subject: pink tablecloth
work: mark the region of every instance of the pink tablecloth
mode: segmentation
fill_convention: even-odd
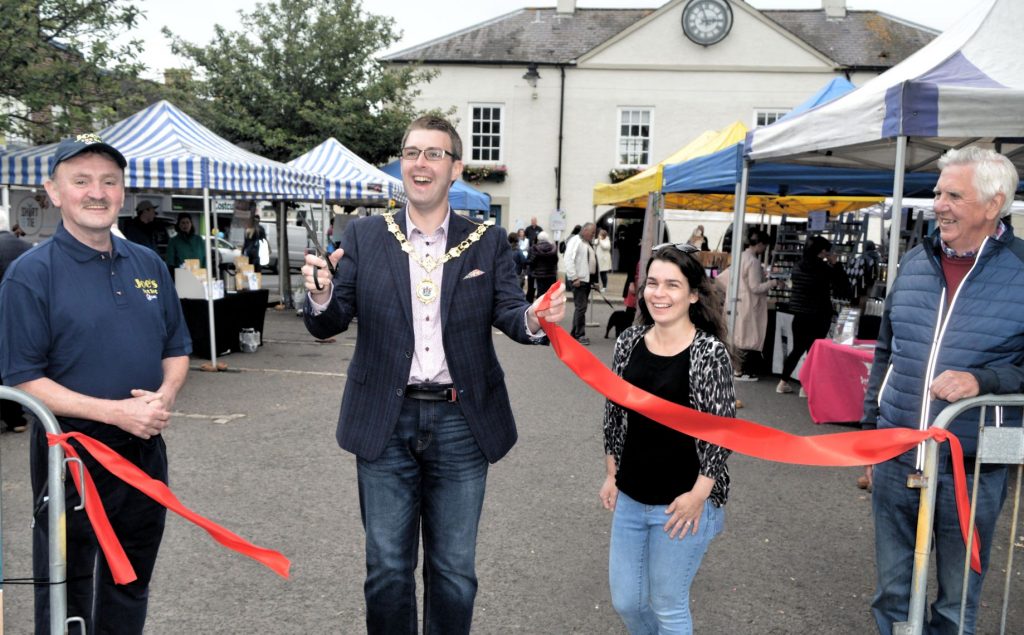
[[[808,407],[814,423],[839,422],[855,422],[860,420],[863,412],[863,401],[874,353],[871,347],[840,345],[828,339],[818,339],[812,346],[800,371],[799,379],[808,397]]]

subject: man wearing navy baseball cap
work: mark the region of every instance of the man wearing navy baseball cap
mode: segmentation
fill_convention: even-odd
[[[13,262],[0,286],[0,374],[7,383],[40,399],[57,417],[64,432],[79,432],[100,440],[151,477],[167,482],[167,455],[161,431],[168,425],[173,404],[187,374],[191,342],[168,269],[155,252],[112,235],[111,228],[125,199],[124,155],[94,134],[63,140],[57,147],[45,188],[53,204],[61,209],[62,221],[51,238]],[[101,497],[112,526],[138,576],[135,582],[116,586],[85,513],[67,513],[67,616],[83,618],[88,633],[142,633],[146,615],[149,583],[164,529],[166,509],[109,473],[85,452],[81,455]],[[48,574],[47,471],[47,438],[40,426],[32,426],[31,471],[34,500],[33,560],[34,578],[45,581]],[[35,633],[50,633],[49,582],[36,584]],[[67,492],[68,510],[78,504],[79,496],[71,486]]]

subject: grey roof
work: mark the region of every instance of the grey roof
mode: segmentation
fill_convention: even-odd
[[[555,8],[524,8],[431,41],[382,57],[383,62],[402,62],[503,64],[512,63],[569,64],[654,12],[657,9],[603,9],[577,8],[573,15],[558,15]],[[937,32],[876,11],[848,11],[845,18],[828,20],[823,9],[810,10],[768,10],[760,11],[768,18],[840,66],[855,69],[885,69],[901,61],[933,39]]]
[[[383,61],[398,62],[422,61],[428,62],[522,63],[526,62],[568,64],[655,11],[655,9],[601,9],[577,8],[574,14],[558,16],[555,8],[524,8],[429,42],[383,57]]]
[[[761,13],[830,59],[847,68],[884,69],[899,63],[935,38],[939,34],[932,30],[877,11],[848,10],[844,19],[827,19],[824,10],[763,10]]]

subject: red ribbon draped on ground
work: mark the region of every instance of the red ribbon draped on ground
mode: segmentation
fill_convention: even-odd
[[[541,319],[540,323],[557,355],[582,381],[614,403],[639,413],[672,429],[745,455],[776,462],[817,466],[859,466],[876,464],[902,454],[929,438],[949,442],[953,460],[955,491],[961,534],[966,545],[969,525],[969,506],[961,445],[957,437],[947,430],[935,428],[924,430],[896,428],[850,432],[805,437],[791,434],[763,425],[744,420],[703,413],[660,398],[630,384],[614,373],[558,325]],[[971,552],[971,567],[980,574],[979,542],[975,531]],[[542,310],[548,308],[551,294],[560,286],[560,281],[543,296],[538,308]]]
[[[213,539],[228,548],[254,559],[285,578],[289,577],[290,561],[279,552],[256,546],[230,531],[185,507],[165,484],[152,478],[101,442],[80,433],[73,432],[57,435],[47,434],[49,445],[60,444],[68,457],[79,457],[78,453],[68,440],[74,439],[111,473],[165,507],[207,531]],[[83,470],[86,483],[86,511],[116,584],[126,584],[135,580],[137,576],[113,530],[88,470]],[[70,469],[78,492],[83,492],[78,469]]]

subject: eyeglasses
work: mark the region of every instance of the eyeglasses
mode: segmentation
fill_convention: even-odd
[[[667,242],[656,245],[652,248],[652,253],[666,247],[672,247],[686,254],[693,254],[700,251],[700,249],[689,243],[675,243]]]
[[[403,160],[413,161],[417,160],[422,152],[428,161],[440,161],[447,155],[451,156],[453,160],[460,160],[459,156],[444,149],[434,147],[423,149],[416,147],[409,146],[401,149],[401,156]]]

